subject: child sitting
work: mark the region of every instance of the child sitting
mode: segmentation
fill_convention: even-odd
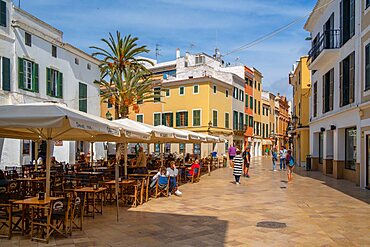
[[[159,171],[153,178],[151,185],[150,183],[150,188],[153,189],[158,181],[159,182],[159,186],[162,190],[163,189],[167,186],[167,182],[168,172],[164,166],[162,166]]]

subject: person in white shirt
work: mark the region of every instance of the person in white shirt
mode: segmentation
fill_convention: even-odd
[[[176,167],[175,161],[171,161],[170,163],[170,167],[167,168],[167,174],[169,175],[170,179],[170,192],[171,194],[174,190],[175,195],[179,195],[178,196],[182,194],[183,193],[179,191],[177,187],[177,183],[178,169]]]

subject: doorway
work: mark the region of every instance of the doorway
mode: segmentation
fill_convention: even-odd
[[[370,135],[366,135],[366,158],[367,156],[366,163],[366,183],[365,187],[368,189],[370,189]]]

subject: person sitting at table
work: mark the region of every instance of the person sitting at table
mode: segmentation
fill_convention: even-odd
[[[150,188],[153,189],[154,189],[157,182],[160,178],[161,177],[168,177],[169,175],[168,171],[167,170],[164,166],[162,166],[156,175],[153,177],[152,182],[150,185]],[[162,185],[164,189],[165,187],[165,185],[163,184],[159,184],[160,188]]]
[[[53,156],[50,158],[50,162],[51,168],[55,168],[59,163],[56,159],[55,156]]]
[[[79,163],[79,167],[80,171],[81,169],[85,169],[89,166],[88,165],[86,162],[86,158],[85,154],[81,152],[80,155],[78,162]]]
[[[194,173],[195,169],[198,169],[198,172],[200,172],[200,168],[199,159],[196,159],[194,163],[192,164],[190,168],[186,168],[189,170],[187,172],[188,176],[193,176],[193,174],[196,175],[199,173]]]
[[[0,187],[5,187],[7,186],[9,182],[6,178],[4,173],[1,169],[0,171]]]
[[[176,181],[178,174],[178,168],[177,170],[175,161],[171,161],[170,163],[170,167],[167,168],[167,172],[170,178],[170,184],[169,193],[172,193],[174,191],[175,195],[179,196],[183,193],[181,192],[180,192],[177,186],[177,181]]]
[[[144,148],[140,146],[139,149],[139,153],[136,162],[137,169],[136,167],[136,173],[141,174],[145,174],[147,171],[147,159],[144,150]]]

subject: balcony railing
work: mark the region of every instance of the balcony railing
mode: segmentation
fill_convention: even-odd
[[[314,43],[308,55],[309,55],[310,63],[312,63],[320,54],[324,49],[335,49],[340,47],[340,30],[330,30],[326,31],[320,36],[318,42]]]

